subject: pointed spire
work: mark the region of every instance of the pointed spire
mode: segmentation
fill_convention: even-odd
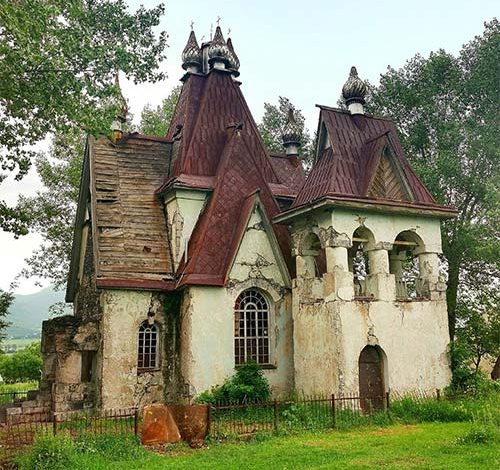
[[[202,57],[200,48],[197,42],[194,30],[191,30],[187,43],[182,53],[182,68],[188,72],[194,73],[199,72],[201,65]]]
[[[117,70],[115,74],[114,85],[119,91],[119,95],[116,102],[119,107],[119,111],[116,117],[111,126],[111,130],[112,134],[111,139],[115,142],[121,139],[123,135],[125,128],[124,124],[126,123],[128,112],[128,106],[127,102],[124,97],[120,86],[119,79],[119,71]]]
[[[283,129],[282,138],[285,151],[287,155],[298,155],[298,148],[301,143],[301,131],[300,127],[295,118],[294,112],[291,106],[288,111],[287,121]]]
[[[357,68],[353,66],[351,68],[349,77],[342,89],[342,94],[351,114],[364,114],[363,104],[365,103],[365,98],[367,91],[367,85],[358,77]]]
[[[220,26],[217,26],[214,36],[209,47],[208,54],[209,62],[213,68],[218,69],[223,69],[228,68],[230,51],[226,42],[224,39]]]
[[[240,62],[237,55],[236,55],[232,42],[231,38],[228,37],[227,41],[227,45],[229,52],[229,63],[228,68],[231,70],[234,77],[238,77],[240,74],[239,72]]]

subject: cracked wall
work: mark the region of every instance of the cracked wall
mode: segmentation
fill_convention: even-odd
[[[271,365],[264,372],[270,383],[274,395],[286,394],[293,389],[293,330],[291,314],[291,293],[281,272],[273,250],[272,243],[265,229],[258,208],[251,216],[229,276],[228,288],[192,286],[187,289],[181,311],[182,323],[182,347],[181,351],[182,373],[193,394],[197,394],[223,382],[225,378],[234,374],[234,303],[240,292],[250,288],[256,288],[264,292],[270,305],[271,315]]]

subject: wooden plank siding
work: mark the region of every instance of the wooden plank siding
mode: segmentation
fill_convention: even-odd
[[[95,209],[95,221],[97,257],[97,278],[101,280],[124,279],[150,281],[163,281],[173,279],[173,268],[166,220],[161,201],[154,192],[167,179],[169,151],[169,142],[139,139],[132,136],[114,146],[106,137],[92,142],[91,187],[92,203]]]

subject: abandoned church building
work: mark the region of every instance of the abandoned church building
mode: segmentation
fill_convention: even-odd
[[[182,56],[182,89],[167,135],[156,137],[122,131],[123,115],[114,123],[112,136],[87,139],[66,300],[74,304],[74,315],[44,321],[42,343],[44,364],[39,396],[58,411],[89,407],[118,408],[158,402],[184,402],[225,380],[239,365],[252,360],[261,365],[276,397],[290,392],[381,395],[386,391],[432,390],[446,386],[450,380],[445,285],[438,266],[441,249],[440,221],[455,216],[455,210],[437,204],[409,165],[392,121],[364,113],[366,87],[353,68],[342,90],[347,109],[319,106],[318,136],[313,163],[306,176],[298,151],[300,133],[292,111],[283,130],[283,154],[267,152],[238,82],[239,61],[230,39],[224,39],[219,26],[212,40],[199,46],[192,31]],[[332,102],[340,90],[331,90]]]

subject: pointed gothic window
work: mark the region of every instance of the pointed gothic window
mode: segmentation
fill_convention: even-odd
[[[238,365],[244,364],[250,361],[254,361],[258,364],[270,364],[269,317],[269,308],[267,300],[262,293],[256,290],[246,290],[240,294],[235,303],[234,325],[235,335],[235,364]]]
[[[149,324],[147,321],[142,323],[139,329],[138,344],[138,370],[142,371],[146,370],[157,369],[159,364],[158,357],[158,326],[155,324]]]

